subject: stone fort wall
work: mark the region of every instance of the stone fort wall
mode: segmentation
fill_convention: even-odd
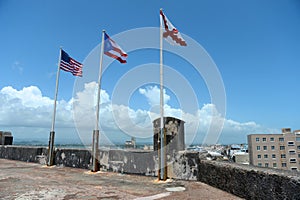
[[[203,160],[202,155],[196,152],[188,152],[180,151],[171,159],[169,159],[168,176],[175,179],[194,181],[200,181],[246,199],[300,199],[300,172],[278,170],[267,168],[262,168],[251,166],[240,165],[233,163]],[[100,150],[99,158],[102,169],[122,173],[135,174],[151,176],[157,176],[158,160],[157,153],[152,151]],[[47,159],[47,148],[43,147],[11,146],[0,146],[0,158],[45,164]],[[85,149],[56,149],[54,163],[60,166],[90,169],[92,160],[90,151]]]

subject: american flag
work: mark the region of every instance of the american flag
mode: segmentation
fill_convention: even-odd
[[[68,72],[71,72],[74,76],[78,76],[82,77],[82,69],[83,65],[74,59],[69,56],[64,50],[61,50],[60,68],[61,69]]]

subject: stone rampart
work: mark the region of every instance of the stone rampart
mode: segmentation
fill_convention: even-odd
[[[0,158],[8,159],[12,160],[16,160],[28,162],[35,162],[43,164],[46,163],[47,149],[47,148],[41,147],[37,147],[17,146],[0,146]]]
[[[89,169],[91,164],[91,154],[89,150],[83,149],[56,149],[55,151],[55,155],[54,164],[57,165],[68,167],[80,168]]]
[[[218,188],[246,199],[263,199],[267,200],[282,199],[300,199],[300,173],[284,170],[279,170],[268,168],[263,168],[245,165],[239,165],[234,163],[218,162],[203,160],[201,160],[199,164],[199,171],[197,180]]]
[[[106,169],[111,170],[117,172],[142,175],[155,176],[157,173],[158,164],[157,163],[157,152],[150,151],[128,150],[109,150],[108,153],[100,153],[100,164],[106,168]],[[101,160],[107,160],[107,162],[101,162]]]
[[[200,181],[246,199],[300,199],[300,173],[290,171],[278,170],[267,168],[262,168],[225,162],[209,161],[202,158],[203,155],[196,152],[190,152],[182,151],[174,155],[173,159],[169,158],[168,176],[175,179]],[[150,151],[128,150],[100,150],[99,158],[102,169],[112,171],[123,173],[144,175],[151,176],[157,176],[158,162],[157,152]],[[46,164],[48,149],[43,147],[7,146],[0,146],[0,158],[1,158]],[[55,157],[54,161],[55,165],[70,167],[89,169],[92,161],[90,151],[85,149],[55,149]]]

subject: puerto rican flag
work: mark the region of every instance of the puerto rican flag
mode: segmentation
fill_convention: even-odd
[[[179,32],[168,19],[165,14],[164,14],[162,10],[160,10],[160,17],[161,27],[164,29],[163,36],[170,44],[174,45],[183,46],[187,46],[187,44]]]
[[[104,38],[104,54],[117,60],[121,63],[126,63],[127,53],[122,50],[120,46],[105,33]]]

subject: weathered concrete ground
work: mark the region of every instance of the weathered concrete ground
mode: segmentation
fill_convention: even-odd
[[[108,172],[92,173],[88,170],[55,166],[49,167],[38,164],[16,161],[0,159],[0,199],[90,199],[141,199],[145,200],[160,199],[228,199],[232,200],[240,198],[200,182],[169,180],[165,182],[158,182],[156,178],[151,177],[128,175]]]

